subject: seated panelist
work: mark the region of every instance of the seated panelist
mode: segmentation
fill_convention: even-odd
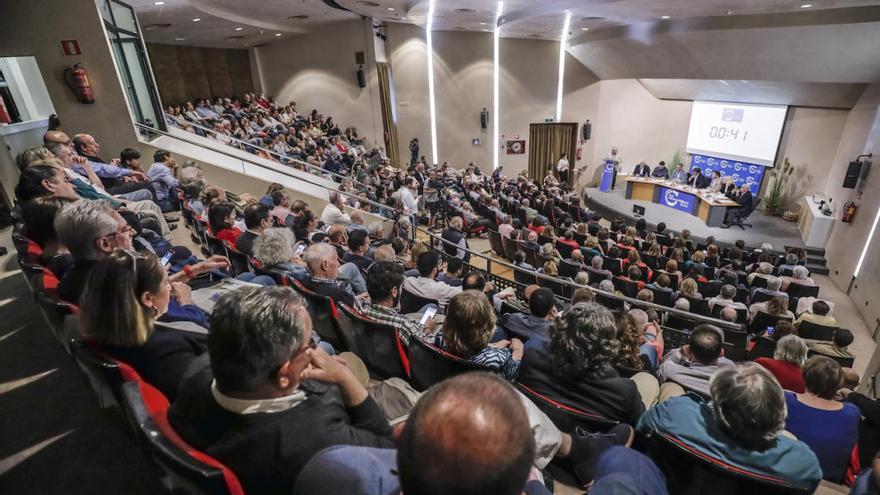
[[[644,161],[640,161],[636,166],[633,171],[632,175],[636,177],[648,177],[652,174],[650,168]]]
[[[705,188],[709,186],[711,181],[707,176],[703,175],[699,167],[694,167],[691,174],[688,176],[687,183],[688,185],[696,188],[701,189]]]
[[[669,171],[664,161],[660,161],[656,167],[655,166],[651,174],[652,177],[662,179],[669,179]]]

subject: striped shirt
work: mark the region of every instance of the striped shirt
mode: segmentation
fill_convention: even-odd
[[[482,350],[476,354],[465,359],[474,363],[485,366],[506,379],[512,381],[516,379],[521,361],[514,360],[512,353],[509,349],[500,349],[487,346]],[[450,352],[447,348],[441,331],[434,336],[434,345],[445,351]]]

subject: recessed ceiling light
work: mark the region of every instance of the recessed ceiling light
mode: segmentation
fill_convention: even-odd
[[[380,5],[379,3],[372,1],[364,0],[360,0],[358,3],[364,6],[371,7],[379,7]]]
[[[176,41],[185,41],[185,38],[175,38]]]
[[[806,3],[801,5],[800,8],[811,8],[812,6],[812,4]]]
[[[197,22],[201,21],[201,18],[196,18],[192,19],[193,22]]]
[[[277,37],[281,37],[282,35],[282,33],[276,33],[275,36]]]
[[[234,41],[242,39],[244,39],[244,36],[238,35],[233,35],[235,36],[230,36],[226,38],[224,38],[228,41]]]
[[[580,19],[583,21],[591,21],[604,20],[607,18],[600,16],[587,16],[589,17],[584,17]]]
[[[163,1],[158,1],[154,2],[154,5],[159,6],[161,6],[165,4],[165,2]]]
[[[391,7],[386,8],[390,11],[395,11],[395,8]]]
[[[235,31],[241,31],[244,29],[241,27],[237,27],[236,26]]]
[[[584,27],[580,29],[583,31],[589,31],[589,28],[588,27]]]
[[[664,15],[660,17],[662,18],[661,19],[667,20],[671,18],[670,17],[669,15]]]
[[[487,23],[485,22],[481,22],[478,24],[483,25],[487,25]]]

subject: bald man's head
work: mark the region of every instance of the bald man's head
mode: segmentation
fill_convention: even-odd
[[[496,376],[488,373],[468,373],[444,381],[433,387],[421,398],[409,417],[399,446],[397,460],[402,491],[408,495],[475,495],[480,494],[515,495],[521,493],[534,460],[535,446],[525,409],[519,397],[511,386]]]
[[[50,144],[55,143],[63,145],[71,145],[71,138],[67,134],[62,131],[56,130],[50,130],[45,133],[43,137],[43,141],[46,145]]]

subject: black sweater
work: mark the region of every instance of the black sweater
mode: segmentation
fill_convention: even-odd
[[[307,393],[307,400],[284,412],[237,414],[221,408],[214,399],[211,390],[212,375],[209,368],[198,373],[186,378],[181,386],[178,398],[169,411],[169,422],[181,436],[195,447],[217,459],[235,472],[247,493],[269,493],[290,494],[300,471],[313,455],[325,448],[336,445],[347,445],[392,448],[391,428],[379,406],[369,397],[357,407],[345,408],[339,388],[316,382],[306,382],[299,387]]]

